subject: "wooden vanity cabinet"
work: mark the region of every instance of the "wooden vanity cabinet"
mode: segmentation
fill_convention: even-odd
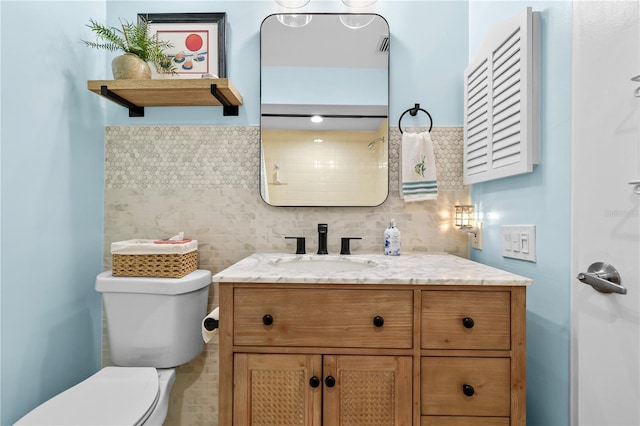
[[[233,425],[343,425],[412,424],[412,376],[412,358],[408,356],[369,356],[236,353],[234,357],[234,390]]]
[[[462,425],[471,426],[526,425],[526,330],[526,287],[443,286],[433,287],[421,291],[420,320],[421,324],[420,399],[421,426]]]
[[[525,287],[385,285],[226,283],[220,284],[220,353],[219,426],[266,425],[361,426],[525,425]]]

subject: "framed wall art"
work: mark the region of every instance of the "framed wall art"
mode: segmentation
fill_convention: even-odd
[[[226,13],[139,13],[138,21],[146,20],[148,23],[149,35],[155,35],[159,40],[168,41],[173,47],[164,51],[172,60],[176,74],[159,74],[152,66],[152,78],[180,78],[184,79],[209,77],[214,78],[226,78],[225,38],[226,26]]]

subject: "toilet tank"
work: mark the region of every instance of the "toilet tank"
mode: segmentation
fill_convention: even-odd
[[[110,270],[97,275],[95,287],[97,291],[103,293],[103,303],[106,317],[111,359],[118,366],[169,368],[188,363],[203,351],[202,322],[207,313],[208,291],[212,280],[211,272],[206,270],[197,270],[181,278],[114,277]]]

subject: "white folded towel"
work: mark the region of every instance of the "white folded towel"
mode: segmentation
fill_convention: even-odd
[[[435,161],[433,150],[433,144],[429,132],[413,133],[404,132],[400,146],[400,197],[406,202],[410,202],[428,200],[436,200],[438,191]]]

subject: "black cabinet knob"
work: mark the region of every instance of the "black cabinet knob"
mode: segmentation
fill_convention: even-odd
[[[463,394],[469,397],[473,396],[475,392],[474,388],[470,385],[466,384],[463,384],[462,386]]]
[[[267,314],[263,316],[262,321],[264,325],[268,326],[272,324],[273,322],[273,317],[269,314]]]
[[[309,381],[309,385],[313,388],[317,388],[320,384],[320,379],[316,376],[312,376]]]
[[[469,329],[474,327],[475,322],[474,322],[473,318],[469,317],[465,317],[464,319],[463,317],[462,323],[464,327]]]
[[[325,379],[325,385],[330,388],[335,386],[336,382],[335,378],[332,376],[327,376]]]
[[[381,327],[384,325],[384,321],[383,317],[379,316],[375,316],[373,319],[373,324],[377,327]]]

